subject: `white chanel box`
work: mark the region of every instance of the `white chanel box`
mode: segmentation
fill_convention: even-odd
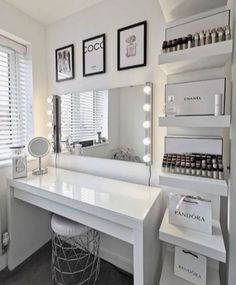
[[[16,156],[12,158],[13,176],[14,179],[20,178],[27,177],[27,157],[25,156]]]
[[[173,97],[176,111],[176,116],[182,116],[211,115],[215,115],[215,95],[218,94],[222,95],[222,99],[221,114],[223,115],[225,112],[225,79],[223,78],[221,79],[207,80],[191,82],[174,84],[170,84],[166,85],[165,90],[165,102],[168,102],[168,98]]]
[[[194,284],[199,285],[206,285],[207,271],[207,258],[194,252],[189,251],[179,247],[175,247],[175,259],[174,270],[174,274]]]
[[[221,137],[214,137],[182,136],[166,136],[165,139],[165,152],[168,153],[184,154],[185,153],[202,153],[209,154],[222,155],[223,151],[223,138]]]
[[[171,193],[169,196],[169,223],[172,224],[188,228],[208,234],[212,234],[212,202],[209,200],[202,199],[198,197],[185,196],[181,195],[173,194]]]

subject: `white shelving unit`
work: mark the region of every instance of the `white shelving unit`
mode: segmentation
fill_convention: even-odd
[[[166,187],[175,188],[185,190],[189,190],[189,191],[209,194],[223,196],[227,196],[228,194],[228,186],[226,180],[220,180],[212,179],[208,178],[183,175],[167,173],[162,172],[159,177],[159,184]]]
[[[226,62],[231,59],[233,47],[233,40],[228,41],[220,42],[217,43],[206,45],[174,52],[159,55],[159,65],[161,68],[167,75],[186,72],[196,70],[207,69],[221,67],[225,66]]]
[[[213,221],[213,234],[211,235],[196,231],[181,227],[176,226],[169,223],[169,210],[167,209],[164,216],[161,226],[159,230],[159,237],[162,241],[178,246],[182,247],[188,250],[193,251],[208,257],[222,262],[226,262],[226,251],[220,224],[219,221]]]
[[[228,188],[227,181],[186,175],[167,173],[162,172],[159,176],[159,184],[169,192],[169,191],[187,195],[202,195],[212,200],[213,209],[213,213],[216,213],[213,223],[213,231],[212,235],[207,234],[190,229],[173,225],[169,223],[169,209],[166,210],[159,232],[159,239],[174,246],[179,246],[186,249],[200,254],[214,260],[217,265],[214,270],[208,266],[207,275],[207,285],[220,285],[220,280],[218,266],[220,262],[226,262],[226,251],[219,218],[220,214],[220,196],[228,197]],[[178,82],[184,82],[193,81],[195,70],[197,80],[205,80],[206,72],[201,76],[201,70],[213,70],[211,79],[219,78],[215,70],[220,70],[222,78],[230,76],[224,68],[228,62],[232,59],[233,44],[233,40],[216,43],[159,55],[159,66],[167,76],[167,83]],[[194,134],[203,132],[201,128],[209,128],[202,133],[210,132],[223,134],[225,140],[228,134],[221,129],[231,127],[231,117],[229,114],[221,116],[185,116],[159,117],[159,126],[169,128],[180,128],[176,130],[169,129],[167,133],[181,133],[181,128],[199,128],[194,130]],[[166,250],[162,273],[159,285],[192,285],[185,280],[174,275],[174,254]],[[189,15],[194,15],[181,20],[181,14],[178,20],[167,25],[167,28],[179,27],[175,30],[181,33],[179,26],[183,25],[187,26],[188,23],[199,20],[205,17],[215,16],[222,12],[226,12],[227,7],[222,7],[211,12],[204,12],[198,15],[194,14],[194,10],[209,4],[205,0],[204,3],[198,4]],[[171,17],[169,9],[173,9],[174,5],[174,0],[163,1],[159,0],[162,8],[166,10],[164,14]],[[227,88],[225,96],[229,96],[229,91]],[[218,23],[219,17],[215,23],[216,27]],[[186,136],[188,129],[184,131]],[[211,132],[210,128],[215,128]],[[171,35],[175,34],[172,30]],[[189,27],[190,31],[193,26]],[[178,74],[175,76],[171,75]]]
[[[159,284],[162,285],[191,285],[193,284],[175,275],[174,274],[174,254],[168,251],[165,255],[160,282]],[[207,285],[220,285],[220,280],[218,271],[211,268],[207,268]]]
[[[179,116],[163,117],[159,117],[159,126],[162,127],[190,127],[219,128],[229,128],[230,126],[231,118],[228,114],[223,116]]]

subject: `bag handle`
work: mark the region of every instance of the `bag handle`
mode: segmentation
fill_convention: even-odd
[[[191,255],[196,258],[198,259],[199,257],[195,254],[189,251],[183,250],[182,251],[183,253]]]

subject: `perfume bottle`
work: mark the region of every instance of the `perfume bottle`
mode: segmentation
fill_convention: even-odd
[[[176,108],[174,100],[174,96],[168,96],[167,101],[167,102],[164,107],[164,112],[166,116],[175,116],[176,114]]]
[[[27,158],[25,150],[25,146],[13,146],[9,148],[12,150],[12,168],[13,166],[12,174],[14,179],[18,178],[22,178],[27,176]]]

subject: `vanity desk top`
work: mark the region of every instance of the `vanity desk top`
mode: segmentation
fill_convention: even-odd
[[[37,196],[51,200],[78,209],[83,210],[91,214],[105,218],[109,220],[120,222],[123,224],[128,222],[127,226],[131,225],[137,228],[142,227],[144,221],[154,203],[161,193],[161,189],[154,187],[145,186],[96,176],[57,168],[49,167],[47,174],[40,176],[29,174],[28,177],[15,180],[9,179],[9,186]]]

